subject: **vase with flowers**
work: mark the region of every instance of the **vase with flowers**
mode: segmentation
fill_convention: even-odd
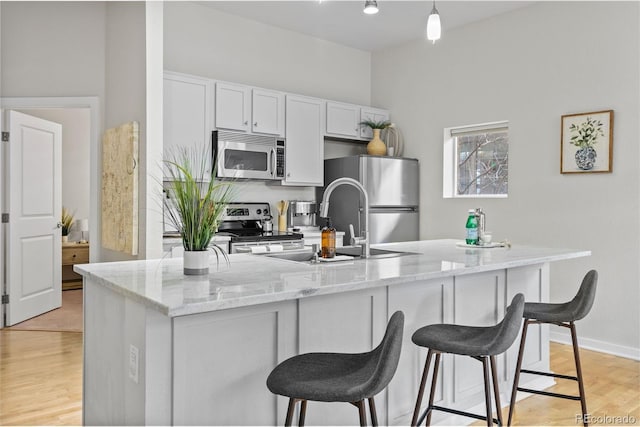
[[[365,121],[360,122],[360,125],[368,127],[372,129],[373,133],[373,138],[367,145],[367,153],[370,155],[377,155],[382,156],[387,153],[387,149],[386,144],[381,140],[380,135],[381,131],[391,126],[391,122],[385,121],[363,120]]]
[[[65,207],[62,207],[61,221],[60,221],[62,233],[62,242],[64,243],[68,242],[68,237],[72,226],[74,221],[74,214],[69,212]]]
[[[171,181],[168,190],[171,196],[163,198],[169,222],[179,231],[184,249],[183,270],[185,275],[207,275],[209,271],[209,258],[211,254],[215,254],[218,265],[221,257],[228,265],[229,260],[225,251],[212,242],[222,216],[232,196],[232,183],[215,180],[215,173],[207,172],[210,153],[208,149],[189,149],[181,147],[172,153],[169,160],[164,161]]]
[[[574,123],[570,125],[569,130],[572,135],[569,142],[578,147],[575,156],[576,165],[583,170],[589,170],[594,167],[597,155],[594,145],[598,142],[599,137],[604,136],[603,125],[602,121],[587,117],[585,122],[578,125]]]

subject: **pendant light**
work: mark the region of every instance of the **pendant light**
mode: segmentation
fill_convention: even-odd
[[[366,14],[374,14],[378,13],[379,10],[377,6],[377,1],[375,0],[366,0],[365,2],[365,6],[363,12]]]
[[[441,35],[441,26],[439,14],[436,8],[435,4],[435,0],[433,2],[433,7],[428,19],[427,26],[427,38],[435,44],[435,41],[440,39]]]

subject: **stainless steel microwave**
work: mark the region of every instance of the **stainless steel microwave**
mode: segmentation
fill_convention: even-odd
[[[218,130],[213,132],[212,138],[214,150],[214,158],[216,162],[216,177],[223,178],[255,179],[264,180],[283,180],[285,176],[285,140],[279,137],[248,134],[236,132]]]

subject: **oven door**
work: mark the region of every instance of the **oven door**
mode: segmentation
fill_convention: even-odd
[[[217,177],[224,178],[232,178],[255,179],[268,180],[281,179],[276,177],[276,149],[274,144],[227,141],[222,140],[217,142]]]

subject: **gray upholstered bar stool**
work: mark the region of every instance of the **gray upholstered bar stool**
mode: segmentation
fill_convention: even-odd
[[[451,324],[436,324],[423,327],[417,330],[412,336],[412,340],[416,345],[429,348],[412,420],[412,426],[417,426],[426,418],[426,425],[430,425],[432,410],[437,410],[487,421],[488,426],[494,422],[503,425],[497,377],[495,356],[504,352],[511,346],[517,337],[524,308],[524,298],[523,294],[517,294],[513,299],[502,321],[495,326],[483,327],[466,326]],[[486,416],[433,405],[441,353],[448,353],[469,356],[483,363],[484,376]],[[435,360],[428,407],[420,417],[420,410],[431,359],[435,353]],[[498,420],[494,419],[492,415],[491,392],[489,382],[489,364],[491,368],[491,373]]]
[[[517,391],[522,391],[530,393],[573,400],[580,400],[583,417],[583,424],[587,426],[586,417],[587,411],[583,380],[579,355],[579,351],[575,326],[574,322],[585,317],[592,308],[595,297],[598,274],[596,270],[590,270],[584,277],[577,294],[571,301],[559,304],[547,303],[525,303],[523,316],[524,322],[511,397],[508,421],[508,425],[511,425]],[[576,369],[576,377],[552,373],[521,369],[528,326],[532,324],[546,324],[545,323],[570,328]],[[577,381],[579,390],[579,396],[574,396],[518,387],[520,374],[521,372]]]
[[[374,397],[386,387],[395,373],[401,351],[404,317],[402,311],[396,311],[388,322],[385,334],[380,344],[370,352],[354,354],[338,353],[309,353],[295,356],[282,362],[272,371],[267,380],[267,387],[275,394],[289,397],[289,402],[285,425],[290,427],[296,403],[300,401],[299,425],[304,426],[307,401],[338,402],[350,403],[358,407],[361,427],[366,425],[366,417],[365,400],[368,400],[373,425],[378,426]]]

